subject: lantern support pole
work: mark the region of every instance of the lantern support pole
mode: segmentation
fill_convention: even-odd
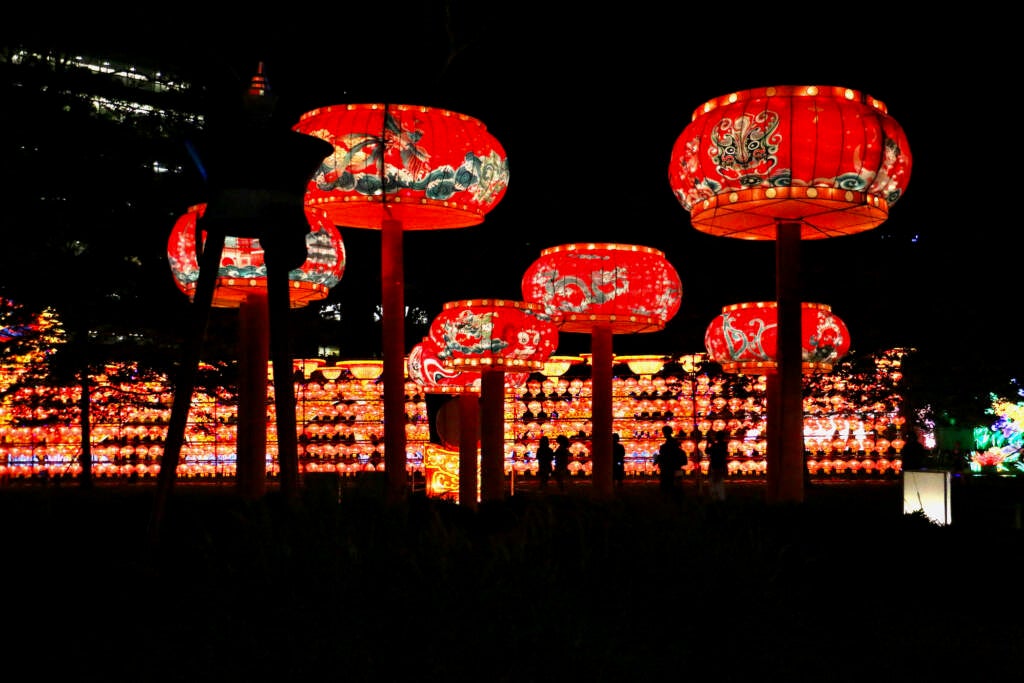
[[[592,480],[595,495],[600,498],[610,498],[613,494],[612,459],[612,430],[613,422],[612,375],[614,358],[612,349],[613,343],[613,334],[611,325],[602,325],[594,326],[591,333],[592,369],[592,432],[591,436]]]
[[[480,428],[481,458],[480,463],[481,501],[501,501],[504,497],[504,423],[505,373],[501,370],[486,370],[481,373],[480,415]]]
[[[459,395],[458,403],[459,409],[459,504],[470,510],[478,509],[479,478],[480,407],[479,396],[474,392],[464,390]]]
[[[236,476],[237,489],[242,497],[251,500],[257,500],[266,493],[266,470],[265,457],[267,442],[266,398],[267,392],[267,362],[270,357],[268,328],[269,323],[267,295],[254,291],[246,297],[239,310],[239,322],[240,338],[245,341],[239,348],[239,387],[237,433]],[[274,368],[276,375],[277,365],[275,361]]]
[[[799,288],[799,255],[801,223],[778,221],[776,228],[776,272],[778,341],[776,374],[769,377],[767,396],[768,408],[767,500],[771,503],[804,502],[804,467],[802,377],[802,306]]]
[[[405,412],[404,327],[403,227],[400,221],[387,218],[382,221],[382,318],[383,352],[385,464],[387,480],[386,497],[389,502],[402,502],[407,495]]]

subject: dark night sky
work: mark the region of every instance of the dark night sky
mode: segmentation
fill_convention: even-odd
[[[263,61],[279,104],[298,115],[317,106],[372,101],[430,105],[480,118],[508,153],[511,175],[507,195],[479,227],[406,235],[406,304],[424,306],[433,317],[445,301],[479,297],[521,298],[520,278],[543,248],[576,241],[633,243],[661,249],[682,277],[684,293],[680,311],[663,332],[615,338],[615,352],[683,353],[702,349],[705,328],[725,304],[774,299],[774,244],[709,237],[695,230],[667,184],[671,146],[702,102],[739,89],[786,84],[841,85],[881,98],[908,136],[914,164],[909,187],[882,226],[862,235],[802,243],[802,299],[829,304],[849,327],[854,349],[865,352],[892,346],[931,346],[1004,363],[1015,373],[1020,362],[992,330],[1011,325],[1017,282],[1015,243],[1020,218],[1012,212],[1013,140],[1006,67],[1013,41],[997,34],[1005,29],[979,5],[956,15],[882,13],[872,6],[830,13],[819,5],[709,5],[704,9],[653,2],[610,6],[588,4],[431,2],[305,5],[297,17],[226,8],[213,18],[168,5],[161,16],[141,17],[142,9],[121,15],[122,26],[75,37],[145,51],[161,59],[203,65],[210,83],[236,87]],[[379,232],[343,229],[350,263],[332,298],[379,297]],[[565,333],[558,353],[587,352],[590,339]]]

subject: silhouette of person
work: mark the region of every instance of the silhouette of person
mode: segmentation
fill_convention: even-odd
[[[621,488],[624,482],[625,472],[625,448],[620,442],[620,437],[618,433],[612,433],[612,460],[613,468],[612,472],[614,485],[618,488]]]
[[[665,425],[662,429],[664,439],[655,458],[655,463],[659,469],[659,483],[662,493],[673,494],[677,488],[675,482],[676,474],[682,466],[682,459],[683,453],[677,439],[673,435],[673,431],[671,425]]]
[[[710,496],[712,500],[720,501],[725,499],[725,489],[724,484],[727,470],[728,445],[725,431],[720,431],[715,434],[714,439],[708,448],[709,462],[708,473],[710,492]]]
[[[559,486],[559,490],[564,492],[569,475],[569,462],[572,456],[569,447],[570,443],[568,438],[564,435],[558,435],[556,438],[557,447],[554,452],[554,477]]]
[[[545,435],[540,437],[536,453],[536,457],[538,465],[537,471],[539,487],[541,491],[545,490],[552,473],[552,466],[554,458],[554,451],[550,445],[548,436]]]

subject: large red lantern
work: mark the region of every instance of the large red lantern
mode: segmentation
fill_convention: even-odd
[[[777,302],[756,302],[739,304],[723,307],[722,313],[713,320],[706,331],[705,344],[710,359],[720,364],[724,371],[751,374],[773,374],[777,367]],[[824,304],[804,302],[802,308],[802,321],[801,332],[803,373],[830,372],[834,363],[848,353],[850,346],[850,337],[845,323]]]
[[[589,333],[591,337],[593,402],[592,419],[593,483],[598,496],[612,495],[612,373],[613,365],[612,334],[659,332],[679,310],[682,294],[681,281],[675,269],[665,258],[663,252],[648,247],[624,244],[577,243],[549,248],[527,269],[521,281],[524,300],[540,303],[551,314],[560,316],[559,329],[563,331]]]
[[[502,147],[479,120],[447,110],[421,106],[379,103],[335,105],[303,113],[293,130],[328,141],[334,148],[307,185],[305,204],[323,209],[335,225],[382,230],[382,322],[385,398],[385,454],[390,498],[403,498],[406,492],[405,463],[404,396],[395,387],[404,386],[404,281],[402,231],[469,227],[481,223],[505,194],[509,178],[507,157]]]
[[[748,90],[710,100],[695,111],[692,121],[678,138],[671,153],[669,180],[675,196],[689,213],[694,228],[713,235],[759,240],[775,240],[777,222],[799,222],[801,239],[819,239],[851,234],[871,229],[885,221],[890,207],[904,194],[913,162],[903,128],[887,115],[886,105],[873,97],[848,88],[819,86],[780,86]]]
[[[310,226],[310,233],[306,236],[307,260],[289,273],[289,299],[291,307],[298,308],[326,297],[331,289],[341,280],[346,263],[346,254],[339,230],[327,220],[326,215],[320,210],[306,208],[306,216]],[[239,307],[251,295],[265,296],[267,274],[263,248],[258,238],[226,236],[222,250],[212,304],[216,307],[229,308]],[[200,203],[192,207],[176,221],[168,240],[168,258],[172,275],[178,288],[190,298],[194,297],[199,276],[198,254],[206,240],[206,233],[196,228],[207,206]]]
[[[504,470],[504,407],[506,370],[517,374],[541,369],[558,346],[557,316],[550,316],[541,304],[527,302],[483,299],[448,302],[431,324],[429,338],[438,350],[437,357],[446,365],[454,369],[481,373],[480,417],[481,467],[481,499],[496,500],[503,496]]]
[[[661,251],[638,245],[577,243],[543,249],[540,256],[526,271],[521,282],[524,300],[543,304],[548,311],[561,315],[560,331],[590,333],[598,326],[607,325],[616,333],[658,332],[677,313],[681,303],[682,289],[678,274]]]
[[[801,297],[799,293],[799,244],[801,239],[819,239],[855,234],[875,227],[886,220],[890,207],[902,197],[910,178],[912,159],[904,131],[887,113],[885,105],[873,97],[849,88],[813,85],[768,87],[741,91],[710,100],[698,108],[673,147],[669,169],[669,184],[678,201],[690,214],[693,227],[708,234],[745,239],[776,241],[776,281],[778,328],[777,372],[769,377],[767,498],[772,502],[803,501],[803,468],[801,346]]]

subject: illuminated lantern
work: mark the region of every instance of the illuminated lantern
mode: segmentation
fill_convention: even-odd
[[[590,334],[593,395],[592,431],[593,483],[597,496],[612,496],[612,373],[613,367],[612,334],[659,332],[678,311],[682,296],[682,286],[677,272],[660,251],[648,247],[624,244],[576,243],[544,249],[521,279],[524,300],[541,304],[550,315],[560,315],[559,331]]]
[[[804,501],[803,476],[801,350],[799,244],[802,239],[820,239],[849,235],[872,229],[886,220],[890,207],[902,197],[909,182],[912,160],[907,139],[882,102],[857,90],[828,86],[779,86],[747,90],[715,98],[696,109],[689,124],[675,142],[670,158],[669,182],[675,197],[689,214],[693,228],[712,235],[753,240],[775,240],[778,322],[777,372],[768,377],[770,383],[779,385],[769,389],[768,436],[770,440],[767,496],[773,502]]]
[[[323,209],[335,225],[382,230],[382,287],[386,453],[389,491],[392,497],[404,497],[406,491],[404,433],[400,394],[387,388],[402,384],[404,371],[404,304],[403,231],[461,228],[479,224],[504,196],[509,180],[508,160],[501,145],[478,119],[442,109],[400,104],[370,103],[328,106],[301,115],[293,130],[330,142],[333,147],[308,185],[305,204]]]
[[[558,338],[557,316],[550,316],[540,304],[517,301],[480,299],[448,302],[430,325],[429,340],[437,349],[436,357],[451,369],[481,373],[480,408],[480,452],[481,500],[495,500],[502,498],[504,479],[504,407],[506,370],[518,374],[539,371],[557,348]],[[526,382],[525,377],[521,377],[516,384]]]
[[[240,345],[240,363],[238,433],[238,454],[252,454],[238,459],[238,484],[243,493],[253,498],[261,496],[265,488],[267,440],[266,403],[270,343],[267,269],[264,249],[257,237],[225,235],[215,278],[211,304],[215,308],[239,308],[240,338],[246,342]],[[305,215],[310,229],[306,237],[306,260],[288,273],[288,303],[290,308],[299,308],[327,297],[330,289],[340,281],[346,265],[346,255],[340,231],[326,219],[322,211],[306,208]],[[207,204],[196,204],[177,220],[168,239],[168,261],[176,286],[194,301],[200,277],[200,255],[207,246],[207,232],[201,228]],[[304,363],[293,359],[287,373],[299,368],[295,363],[303,363],[301,369],[306,375],[310,370]],[[287,411],[278,409],[277,418],[289,423]],[[318,359],[313,361],[318,367],[325,362]],[[289,426],[283,433],[296,430]]]
[[[289,300],[292,307],[297,308],[327,297],[329,290],[341,280],[346,263],[346,255],[340,231],[327,220],[323,211],[305,209],[310,231],[306,238],[308,259],[300,266],[289,272]],[[258,238],[226,236],[221,256],[212,306],[224,308],[239,307],[251,296],[265,297],[267,273],[263,249]],[[196,229],[206,209],[206,204],[198,204],[191,207],[175,222],[168,241],[168,260],[176,286],[191,299],[195,296],[199,273],[198,253],[206,242],[206,232]],[[197,233],[201,233],[201,241],[197,246]]]
[[[705,343],[709,356],[727,372],[772,374],[776,371],[778,331],[776,302],[739,303],[722,308],[722,313],[711,322],[705,334]],[[802,319],[801,340],[803,373],[829,372],[836,361],[846,355],[850,347],[849,331],[842,320],[833,314],[829,305],[805,302],[802,307]]]

